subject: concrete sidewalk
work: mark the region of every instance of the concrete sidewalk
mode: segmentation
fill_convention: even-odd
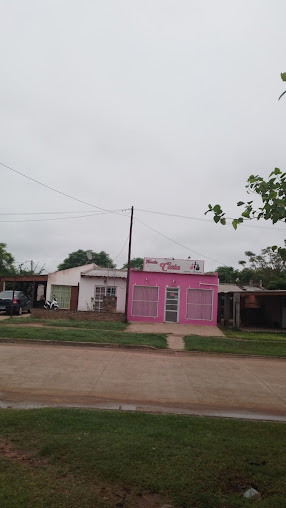
[[[135,410],[158,411],[192,414],[201,414],[270,419],[286,421],[286,360],[200,354],[161,352],[145,352],[122,350],[114,350],[38,345],[22,345],[16,344],[0,344],[0,407],[14,406],[25,407],[34,407],[38,404],[68,406],[116,408]]]
[[[182,337],[186,335],[196,335],[210,337],[224,337],[223,332],[217,327],[211,326],[189,325],[174,323],[156,323],[134,322],[130,322],[125,332],[136,333],[157,333],[172,334]]]

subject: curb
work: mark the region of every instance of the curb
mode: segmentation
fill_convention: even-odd
[[[49,345],[58,346],[68,346],[85,347],[106,348],[127,349],[146,350],[157,351],[161,351],[161,349],[154,346],[143,345],[125,344],[107,343],[85,342],[63,341],[40,340],[26,339],[1,338],[0,338],[0,343],[17,344],[19,343],[24,344]]]
[[[142,351],[149,351],[166,354],[186,355],[201,356],[210,355],[219,357],[261,359],[282,360],[286,360],[286,356],[273,356],[257,355],[233,353],[225,353],[191,350],[176,350],[165,348],[158,348],[154,346],[127,344],[107,343],[85,342],[61,341],[42,340],[24,339],[2,338],[0,336],[0,343],[16,344],[20,343],[20,344],[64,346],[87,347],[113,349],[124,349]]]

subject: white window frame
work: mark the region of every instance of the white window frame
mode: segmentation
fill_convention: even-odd
[[[117,288],[116,286],[96,285],[94,287],[94,310],[100,312],[102,311],[103,297],[109,296],[116,297]],[[98,288],[100,289],[100,293],[98,300],[96,297],[96,289]],[[114,294],[107,295],[109,289],[111,293],[113,292]],[[101,291],[103,288],[104,290],[105,291]]]
[[[166,305],[167,295],[167,291],[178,290],[177,310],[177,319],[176,323],[180,322],[179,321],[180,307],[180,287],[174,287],[166,286],[165,291],[164,311],[164,322],[169,323],[173,323],[170,321],[166,321],[166,311],[167,313]],[[174,311],[169,311],[172,312]]]
[[[152,286],[140,285],[134,284],[132,290],[132,296],[131,315],[133,317],[145,317],[153,319],[155,319],[158,317],[159,303],[159,287],[157,286]],[[154,303],[155,301],[157,304],[157,311],[156,316],[149,316],[135,315],[133,312],[134,293],[134,288],[140,287],[157,289],[157,297],[158,295],[157,301],[153,300],[152,302]],[[147,300],[135,300],[136,302],[141,301],[145,302]]]
[[[213,307],[214,293],[213,289],[195,288],[187,288],[186,293],[186,320],[193,321],[207,321],[212,322],[213,320]],[[212,293],[211,308],[211,319],[203,319],[193,318],[187,317],[188,311],[188,291],[190,290],[209,291]],[[200,305],[209,306],[209,304],[194,304],[196,305]]]

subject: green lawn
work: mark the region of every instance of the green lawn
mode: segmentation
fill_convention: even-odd
[[[0,508],[62,508],[125,507],[153,508],[168,504],[183,508],[221,508],[254,506],[242,497],[243,492],[253,484],[263,496],[258,506],[262,508],[286,507],[286,424],[166,415],[150,415],[142,413],[102,412],[91,410],[63,409],[38,409],[34,410],[1,410],[0,415]]]
[[[19,327],[6,325],[2,325],[1,321],[0,328],[0,338],[26,339],[37,340],[66,341],[91,342],[102,343],[108,343],[126,345],[147,345],[159,348],[167,348],[166,336],[163,334],[146,334],[148,333],[139,334],[108,330],[104,331],[104,330],[64,329],[40,327],[31,327],[27,326],[23,327]]]
[[[11,318],[1,321],[1,325],[11,325],[11,324],[20,326],[24,325],[29,326],[30,323],[40,324],[44,326],[63,327],[83,328],[87,329],[110,330],[123,331],[127,328],[127,324],[122,322],[102,321],[81,321],[70,319],[38,319],[30,317],[21,317],[19,318]]]
[[[225,332],[228,338],[212,337],[204,337],[193,335],[191,335],[184,337],[185,345],[185,349],[189,351],[241,354],[270,356],[275,357],[286,357],[286,334],[279,334],[243,332],[231,331],[229,330]]]
[[[231,338],[235,338],[247,340],[271,341],[276,341],[280,340],[286,342],[286,332],[280,331],[278,333],[264,332],[247,332],[242,330],[227,329],[223,329],[223,332],[227,337]]]

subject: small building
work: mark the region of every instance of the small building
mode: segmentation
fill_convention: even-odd
[[[81,273],[78,302],[78,310],[81,311],[93,310],[97,312],[101,312],[104,304],[104,302],[114,302],[116,312],[120,313],[124,313],[125,309],[126,293],[127,270],[120,270],[108,268],[101,268],[97,267],[96,269]]]
[[[99,268],[94,263],[54,272],[48,275],[47,288],[47,299],[51,300],[56,297],[60,309],[76,311],[78,307],[79,289],[81,274]]]
[[[228,284],[219,284],[218,295],[218,324],[231,325],[236,329],[245,327],[255,328],[286,329],[286,290],[267,290],[260,285],[255,287],[252,283],[248,285]]]
[[[175,323],[198,325],[217,326],[217,309],[218,273],[204,273],[204,262],[200,261],[160,258],[144,258],[143,271],[130,270],[128,309],[128,321],[160,322]]]
[[[47,290],[47,297],[51,300],[56,297],[60,309],[74,311],[91,311],[100,312],[110,310],[111,314],[112,312],[124,313],[125,307],[127,270],[120,270],[109,268],[103,268],[99,267],[95,264],[89,264],[55,272],[48,275]]]

